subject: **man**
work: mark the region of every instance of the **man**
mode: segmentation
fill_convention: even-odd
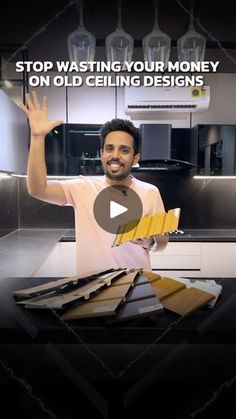
[[[151,271],[149,252],[150,245],[154,244],[155,249],[160,250],[164,249],[168,241],[168,236],[155,236],[155,242],[153,238],[142,238],[124,243],[117,247],[112,247],[116,235],[101,228],[96,221],[93,212],[94,201],[99,193],[110,186],[121,185],[129,188],[137,193],[142,202],[143,208],[143,216],[165,211],[159,191],[155,186],[136,179],[130,174],[133,165],[138,163],[140,156],[139,150],[140,134],[138,129],[129,121],[115,119],[105,124],[101,130],[101,160],[105,175],[93,177],[80,176],[72,180],[47,182],[47,174],[45,160],[45,135],[64,121],[59,120],[55,121],[48,121],[47,97],[43,98],[41,105],[37,95],[33,90],[32,95],[27,94],[27,108],[23,103],[19,104],[28,117],[31,131],[31,142],[29,154],[27,174],[27,185],[29,194],[34,197],[53,204],[62,205],[69,205],[74,206],[77,250],[77,266],[78,274],[99,270],[105,270],[111,268],[144,268]]]

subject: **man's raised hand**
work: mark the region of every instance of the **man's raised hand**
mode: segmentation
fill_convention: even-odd
[[[43,98],[42,104],[40,104],[37,94],[34,90],[31,95],[26,93],[27,108],[22,102],[18,103],[21,108],[26,114],[28,118],[30,126],[32,136],[44,136],[57,126],[62,124],[65,121],[61,120],[49,121],[48,116],[48,109],[47,98],[45,95]]]

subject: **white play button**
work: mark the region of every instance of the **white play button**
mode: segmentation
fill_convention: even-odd
[[[110,218],[112,218],[116,217],[125,212],[128,211],[128,208],[124,207],[124,206],[117,203],[118,202],[110,201]]]
[[[139,196],[133,189],[121,184],[122,185],[118,185],[110,186],[102,190],[97,196],[94,203],[93,210],[94,216],[96,221],[101,228],[110,233],[116,234],[121,225],[127,224],[131,221],[137,220],[138,225],[139,220],[143,215],[143,209],[141,200]],[[130,223],[130,230],[134,228],[134,224]],[[129,231],[127,228],[127,232]]]

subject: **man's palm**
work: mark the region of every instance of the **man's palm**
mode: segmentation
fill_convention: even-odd
[[[23,109],[27,116],[29,121],[32,136],[44,136],[57,126],[63,123],[63,120],[49,121],[48,117],[48,113],[47,98],[45,95],[43,99],[42,104],[40,104],[37,94],[34,90],[31,95],[27,93],[26,98],[28,107],[26,107],[21,101],[20,106]]]

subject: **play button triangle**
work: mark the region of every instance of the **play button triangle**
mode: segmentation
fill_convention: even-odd
[[[111,219],[116,217],[125,212],[128,211],[128,208],[127,208],[122,205],[121,205],[114,201],[110,201],[110,217]]]
[[[130,223],[126,230],[126,232],[134,228],[134,224],[129,222],[136,220],[138,224],[140,218],[142,218],[143,210],[142,203],[140,197],[133,189],[121,184],[107,187],[98,194],[94,202],[93,211],[94,217],[98,225],[104,230],[113,234],[117,234],[118,230],[122,226]]]

